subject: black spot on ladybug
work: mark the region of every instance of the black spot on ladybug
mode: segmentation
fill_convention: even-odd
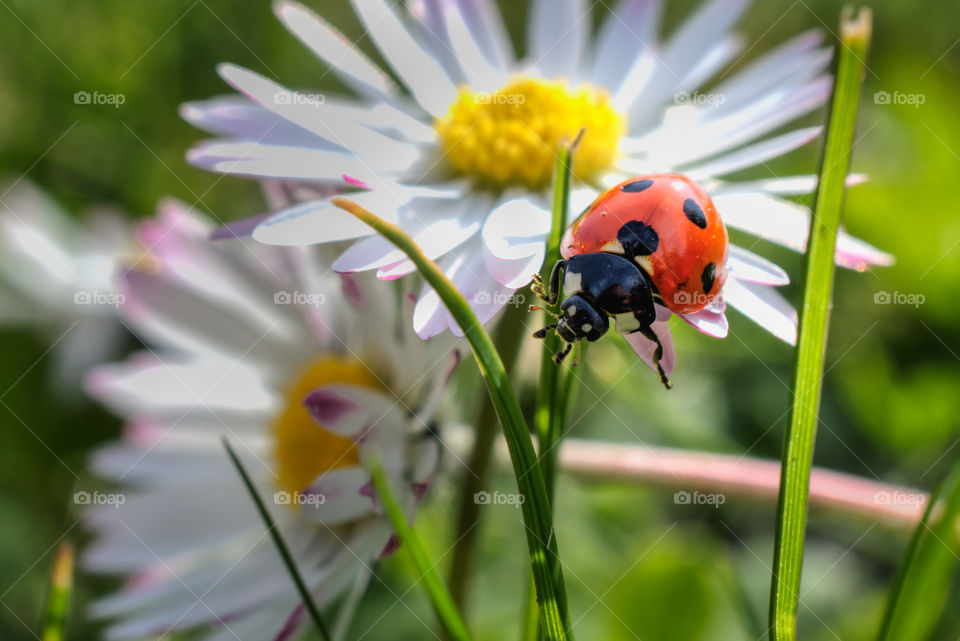
[[[621,187],[621,191],[631,193],[636,193],[641,192],[653,185],[654,181],[649,179],[645,179],[643,180],[637,180],[626,184]]]
[[[707,225],[706,217],[701,207],[693,199],[687,198],[683,204],[683,211],[687,218],[701,229],[705,229]]]
[[[659,237],[656,231],[650,226],[640,221],[633,220],[624,224],[617,233],[617,239],[623,248],[625,256],[632,257],[649,255],[656,251],[659,246]]]
[[[704,293],[709,294],[713,287],[715,282],[715,267],[714,263],[708,263],[703,270],[701,277]]]

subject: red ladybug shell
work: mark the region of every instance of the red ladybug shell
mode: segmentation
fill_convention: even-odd
[[[700,186],[685,176],[674,174],[659,174],[631,178],[603,192],[565,233],[561,246],[561,254],[567,258],[584,253],[599,252],[617,253],[635,261],[650,277],[667,307],[675,313],[684,314],[702,310],[720,291],[727,277],[726,263],[728,239],[726,229],[709,196]]]

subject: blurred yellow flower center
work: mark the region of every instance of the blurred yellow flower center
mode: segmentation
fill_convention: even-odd
[[[271,428],[273,439],[272,453],[276,465],[277,483],[281,489],[291,493],[303,491],[322,473],[338,468],[359,464],[359,458],[353,441],[323,428],[315,422],[304,405],[304,398],[316,387],[331,384],[348,384],[377,389],[382,389],[375,378],[361,362],[335,358],[321,358],[308,364],[291,383],[286,391],[284,409],[272,421]]]
[[[580,181],[591,181],[612,166],[617,156],[619,140],[626,132],[625,119],[612,107],[607,93],[588,85],[573,89],[564,81],[518,78],[492,93],[479,93],[463,88],[446,114],[434,122],[445,158],[461,174],[474,178],[478,183],[496,188],[515,185],[539,188],[549,184],[555,160],[555,151],[562,140],[573,140],[582,128],[585,133],[574,159],[574,174]]]

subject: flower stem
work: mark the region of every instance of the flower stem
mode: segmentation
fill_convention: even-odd
[[[863,7],[855,17],[847,10],[841,18],[839,60],[809,233],[809,246],[805,261],[805,279],[794,374],[792,415],[783,450],[770,606],[770,625],[773,641],[794,641],[796,637],[796,616],[799,598],[809,487],[820,401],[827,328],[833,281],[836,238],[840,222],[857,116],[862,75],[871,32],[871,11]]]
[[[311,594],[296,565],[295,561],[278,529],[277,523],[273,520],[247,472],[226,437],[222,437],[222,442],[232,463],[237,470],[244,484],[254,503],[256,508],[288,571],[304,606],[319,632],[323,641],[330,641],[331,638],[319,609],[313,599]]]
[[[484,331],[472,309],[455,286],[433,261],[425,257],[413,239],[397,226],[386,222],[353,202],[343,198],[331,199],[334,205],[352,214],[388,239],[408,256],[442,300],[470,343],[501,423],[519,489],[524,499],[521,507],[540,609],[540,616],[546,638],[552,641],[572,638],[562,571],[558,557],[558,549],[546,487],[522,412],[501,360],[488,334]]]
[[[463,475],[456,528],[454,537],[455,545],[449,576],[450,589],[455,602],[466,615],[469,579],[471,575],[479,527],[480,506],[475,499],[476,493],[484,490],[497,433],[497,418],[496,411],[489,397],[484,397],[477,422],[473,447]],[[508,374],[512,371],[524,333],[522,319],[526,312],[517,308],[509,308],[497,327],[495,342],[503,356],[505,368]]]
[[[438,617],[453,641],[470,641],[471,637],[453,599],[435,569],[436,564],[431,560],[421,540],[409,523],[400,501],[394,492],[380,460],[374,456],[365,463],[370,474],[379,499],[399,538],[401,545],[410,555],[420,575],[416,583],[422,583],[431,600]]]
[[[960,556],[960,531],[957,526],[960,521],[960,462],[957,462],[934,494],[920,523],[916,528],[905,558],[898,574],[879,637],[880,641],[924,641],[931,638],[937,621],[947,602],[947,597],[953,582],[957,561]]]

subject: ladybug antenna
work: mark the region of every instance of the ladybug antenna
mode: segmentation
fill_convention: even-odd
[[[548,309],[540,306],[534,305],[530,305],[527,311],[542,311],[552,317],[556,319],[560,318],[559,314]]]
[[[558,324],[554,323],[546,326],[540,329],[533,333],[533,337],[540,339],[545,338],[548,332],[556,328]]]

